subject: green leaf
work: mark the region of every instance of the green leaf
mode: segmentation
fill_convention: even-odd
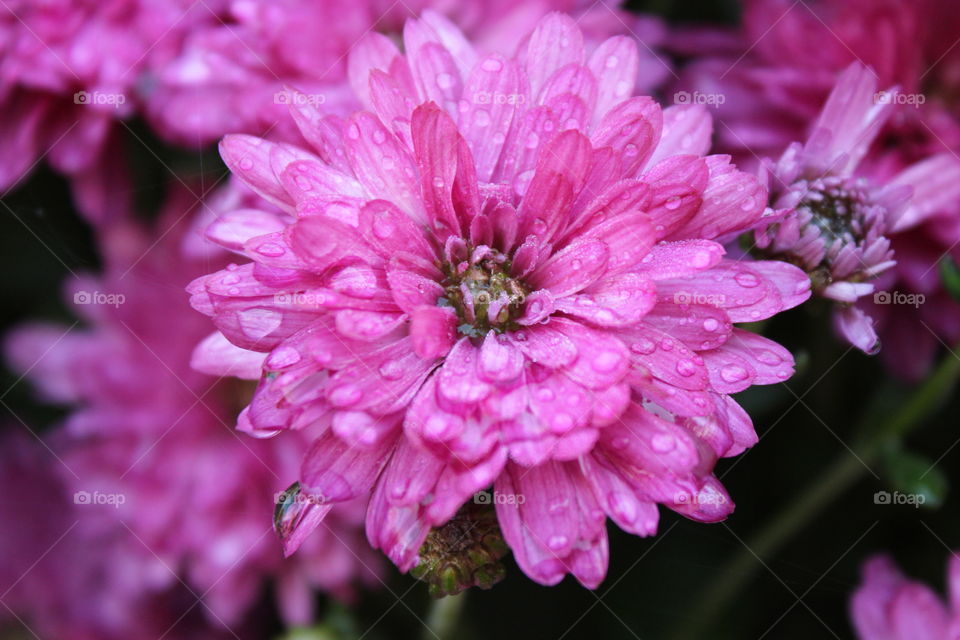
[[[948,490],[947,478],[934,462],[924,456],[911,452],[898,449],[891,449],[885,453],[884,458],[888,479],[892,489],[905,497],[891,501],[895,504],[913,504],[933,509],[939,508],[943,503]]]
[[[939,262],[940,277],[946,290],[954,300],[960,301],[960,266],[949,256],[944,256]]]

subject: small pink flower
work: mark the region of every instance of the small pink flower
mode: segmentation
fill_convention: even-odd
[[[788,260],[808,272],[816,293],[837,303],[836,324],[840,333],[853,345],[868,353],[876,353],[880,347],[872,319],[855,303],[875,292],[873,280],[896,265],[888,235],[918,223],[960,191],[960,162],[946,154],[925,159],[881,181],[862,173],[861,162],[895,108],[893,100],[878,100],[876,77],[872,71],[856,63],[842,73],[804,144],[795,143],[788,147],[776,164],[767,161],[761,172],[770,189],[771,207],[787,215],[756,234],[756,246],[763,255]],[[894,97],[898,94],[892,89],[884,94]]]
[[[853,595],[850,604],[851,616],[858,640],[952,640],[960,631],[960,594],[957,589],[960,584],[960,563],[954,555],[950,558],[947,578],[949,596],[946,602],[926,585],[910,580],[901,573],[890,556],[878,555],[867,561],[863,567],[861,584]]]
[[[250,352],[266,353],[259,387],[238,428],[257,435],[308,429],[318,434],[300,468],[303,488],[334,502],[372,496],[367,514],[367,537],[403,570],[411,568],[430,529],[445,524],[474,493],[493,484],[500,526],[522,569],[536,581],[553,585],[570,572],[590,588],[600,583],[607,567],[606,516],[639,536],[656,532],[658,503],[705,522],[722,519],[734,506],[711,471],[717,457],[737,454],[757,441],[749,418],[728,394],[790,377],[793,359],[781,346],[732,325],[767,318],[808,298],[809,282],[803,271],[782,262],[726,260],[720,240],[761,224],[767,195],[755,178],[736,169],[726,156],[708,156],[711,121],[700,106],[662,109],[649,98],[632,96],[639,58],[634,40],[614,36],[588,51],[573,19],[556,13],[541,20],[516,58],[477,53],[460,31],[433,12],[405,26],[403,55],[387,37],[371,33],[350,55],[350,80],[365,109],[342,121],[294,101],[290,110],[311,150],[244,136],[227,136],[221,154],[234,173],[287,216],[239,212],[212,227],[209,236],[248,259],[190,284],[193,307],[210,316],[228,341]],[[226,368],[243,356],[200,347],[195,360],[209,369]],[[316,510],[303,518],[308,531],[324,515]]]

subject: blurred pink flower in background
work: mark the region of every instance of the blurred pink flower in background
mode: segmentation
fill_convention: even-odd
[[[46,400],[72,408],[64,424],[47,439],[54,473],[58,471],[65,496],[86,495],[88,501],[68,506],[64,520],[77,523],[77,532],[56,556],[87,553],[73,574],[74,560],[57,562],[71,566],[62,576],[30,572],[21,588],[28,589],[37,579],[57,598],[77,597],[75,580],[91,580],[82,573],[108,571],[113,576],[97,587],[104,609],[84,612],[90,623],[119,634],[136,631],[138,612],[151,609],[149,602],[174,590],[190,594],[168,626],[200,597],[210,626],[224,628],[245,624],[268,578],[277,582],[278,606],[289,625],[311,622],[315,588],[346,600],[358,585],[375,583],[378,558],[358,544],[364,504],[346,504],[338,507],[296,561],[285,561],[272,533],[271,519],[278,496],[297,478],[289,473],[306,446],[297,440],[250,441],[232,430],[238,409],[248,401],[251,389],[234,379],[222,382],[190,369],[191,351],[209,328],[183,301],[182,286],[212,264],[222,264],[222,255],[211,260],[185,259],[182,249],[194,197],[184,188],[169,201],[156,229],[141,228],[132,222],[115,223],[100,234],[105,263],[103,276],[72,279],[68,299],[85,324],[71,327],[37,323],[17,329],[7,339],[7,353],[14,367],[35,383]],[[24,611],[41,628],[71,627],[71,609]],[[44,509],[4,519],[4,528],[20,526],[23,519],[47,517]],[[95,496],[114,496],[111,504],[96,503]],[[111,620],[118,613],[130,615],[132,620]]]
[[[835,2],[790,2],[786,0],[750,0],[744,3],[742,23],[736,30],[688,28],[675,30],[666,41],[674,52],[691,58],[680,74],[679,88],[725,97],[716,103],[718,146],[748,165],[764,156],[775,157],[790,143],[810,136],[821,123],[817,116],[839,74],[853,62],[869,65],[876,87],[892,87],[873,96],[873,102],[888,112],[882,130],[871,132],[870,144],[862,145],[859,174],[877,184],[896,183],[914,188],[913,212],[886,222],[886,235],[898,263],[874,282],[876,290],[840,315],[842,331],[850,331],[858,347],[867,350],[885,345],[883,358],[896,375],[915,381],[928,371],[941,344],[960,340],[960,309],[939,281],[938,262],[960,247],[960,183],[957,172],[960,131],[957,98],[960,93],[960,48],[954,47],[960,18],[946,0],[842,0]],[[888,303],[897,300],[925,300],[921,305]],[[876,327],[872,327],[865,317],[877,318]],[[881,305],[871,303],[874,292]]]
[[[955,554],[950,557],[947,575],[948,597],[946,602],[926,585],[909,579],[900,572],[891,557],[884,555],[874,556],[863,565],[861,584],[851,598],[850,608],[852,620],[858,640],[952,640],[960,634],[960,562]]]
[[[807,270],[816,293],[839,304],[834,316],[838,330],[849,342],[867,353],[875,353],[880,347],[872,319],[855,303],[876,291],[872,281],[896,265],[888,234],[914,226],[960,197],[960,159],[948,153],[927,158],[880,182],[862,174],[859,166],[895,107],[891,102],[878,102],[875,74],[856,62],[841,75],[804,143],[792,143],[776,163],[764,163],[761,172],[771,192],[771,207],[788,214],[756,234],[756,246],[761,254],[787,260]]]
[[[212,224],[208,237],[250,260],[198,279],[189,286],[193,302],[238,349],[200,347],[194,363],[222,374],[259,354],[268,354],[253,402],[241,415],[239,429],[265,437],[286,429],[319,431],[300,469],[304,489],[332,503],[372,496],[367,513],[367,537],[404,571],[412,567],[431,528],[445,524],[475,492],[492,484],[499,495],[524,497],[524,501],[496,501],[498,521],[520,567],[538,583],[556,584],[569,572],[589,588],[603,580],[607,565],[606,515],[627,531],[644,536],[656,532],[658,502],[699,521],[719,521],[734,507],[712,472],[717,457],[736,455],[757,441],[749,417],[727,394],[790,377],[791,354],[773,342],[732,325],[771,317],[809,297],[809,280],[801,270],[779,261],[729,261],[718,241],[763,224],[767,194],[754,177],[737,170],[726,156],[706,156],[713,128],[701,106],[660,107],[648,97],[633,97],[640,60],[637,42],[624,36],[589,45],[572,17],[554,13],[539,22],[516,57],[479,53],[458,29],[434,12],[404,25],[404,54],[383,34],[368,34],[350,53],[349,78],[363,110],[342,121],[294,98],[289,109],[310,150],[245,136],[227,136],[220,151],[233,172],[286,215],[246,209]],[[304,515],[286,546],[292,552],[330,507],[326,504]]]
[[[127,184],[125,158],[115,127],[117,121],[131,117],[138,109],[137,84],[145,67],[167,61],[177,52],[181,35],[198,23],[215,18],[206,4],[179,0],[150,1],[146,0],[9,0],[0,5],[0,108],[4,115],[0,124],[0,193],[7,191],[28,175],[43,160],[70,178],[78,209],[94,222],[122,215],[130,203],[131,191]]]
[[[619,33],[636,36],[647,43],[641,51],[638,79],[647,91],[660,83],[670,71],[668,65],[652,51],[664,37],[664,26],[655,18],[641,17],[616,9],[617,2],[588,0],[537,0],[519,3],[514,0],[416,0],[400,3],[384,0],[331,0],[316,2],[309,0],[239,0],[231,3],[223,20],[192,31],[180,55],[169,64],[159,68],[144,82],[146,102],[151,121],[162,136],[181,144],[193,145],[210,143],[229,133],[249,133],[292,142],[300,141],[299,132],[287,116],[287,102],[297,99],[332,114],[347,115],[359,106],[346,84],[348,55],[366,33],[376,31],[399,38],[406,20],[429,8],[446,15],[483,50],[501,49],[505,43],[520,43],[541,17],[551,10],[572,12],[588,36],[598,40]],[[288,86],[299,93],[287,93]]]

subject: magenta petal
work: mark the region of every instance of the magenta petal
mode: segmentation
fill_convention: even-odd
[[[364,495],[371,491],[382,468],[394,448],[394,439],[386,438],[378,445],[370,449],[352,446],[342,441],[332,431],[328,431],[313,442],[304,458],[301,470],[301,481],[311,494],[322,497],[323,502],[344,502]]]
[[[462,338],[456,344],[448,355],[444,363],[436,375],[439,394],[452,402],[461,403],[475,403],[485,398],[492,391],[492,386],[480,378],[477,371],[477,366],[479,358],[479,350],[470,342],[469,338]]]
[[[463,93],[463,99],[466,109],[460,113],[460,128],[472,151],[476,162],[478,179],[483,182],[489,182],[499,161],[504,142],[517,112],[516,104],[526,102],[527,96],[522,91],[521,73],[516,63],[498,56],[490,56],[476,65],[470,75]]]
[[[526,54],[526,67],[533,95],[537,95],[541,87],[554,72],[569,64],[582,64],[584,56],[583,37],[581,30],[570,16],[558,13],[552,13],[540,21],[530,37]],[[557,45],[562,42],[562,46]]]
[[[445,356],[453,346],[456,339],[456,328],[457,318],[454,309],[434,306],[420,306],[415,309],[411,316],[410,334],[413,350],[421,359],[430,360]]]
[[[524,359],[521,351],[515,348],[510,340],[499,336],[495,331],[489,331],[484,339],[479,352],[478,371],[479,375],[485,380],[492,383],[504,383],[515,379],[520,376],[523,370]]]
[[[663,132],[659,143],[648,164],[653,165],[670,156],[682,155],[705,156],[709,151],[713,129],[712,119],[706,107],[702,105],[674,105],[663,110]]]
[[[392,269],[388,271],[387,278],[390,284],[392,296],[398,307],[411,316],[422,306],[435,306],[438,300],[444,293],[444,289],[436,282],[410,271]]]
[[[908,583],[899,589],[891,604],[890,621],[892,629],[898,638],[909,638],[913,640],[939,640],[946,638],[950,620],[949,616],[938,596],[926,585],[915,583]]]
[[[853,345],[869,355],[876,354],[880,349],[879,339],[875,329],[873,319],[858,307],[850,306],[839,310],[834,313],[834,324],[840,334]]]
[[[417,505],[422,502],[430,502],[428,497],[434,490],[435,486],[445,467],[444,461],[425,452],[412,445],[406,438],[402,438],[381,477],[380,483],[383,487],[383,498],[392,505],[399,506]]]
[[[565,366],[573,362],[577,356],[577,349],[574,342],[561,331],[551,326],[537,326],[510,334],[508,335],[518,349],[532,362],[538,363],[551,368],[557,368]]]
[[[325,216],[309,216],[298,221],[287,230],[288,242],[301,258],[320,274],[331,267],[362,260],[375,265],[380,262],[373,252],[367,247],[355,229],[344,223]]]
[[[638,322],[655,306],[657,299],[655,285],[644,276],[634,273],[624,273],[619,275],[608,277],[592,285],[582,294],[563,298],[557,302],[557,309],[598,326],[629,326]]]
[[[642,499],[601,456],[585,456],[583,460],[584,474],[593,487],[601,506],[612,520],[624,531],[642,536],[650,536],[656,534],[658,523],[658,511],[656,503]]]
[[[576,241],[552,256],[535,270],[526,280],[538,289],[547,289],[557,299],[580,291],[596,281],[605,271],[609,255],[608,245],[600,240],[588,239]]]
[[[428,260],[435,260],[435,255],[425,237],[425,230],[419,227],[411,218],[392,203],[384,200],[376,200],[366,204],[361,210],[358,221],[360,233],[369,245],[382,257],[388,259],[399,251],[409,252]]]
[[[369,84],[370,72],[376,68],[386,72],[390,67],[391,63],[400,53],[393,41],[379,32],[372,31],[367,33],[349,50],[348,65],[348,73],[350,85],[362,104],[371,106]]]
[[[369,113],[358,113],[349,120],[346,126],[345,144],[349,162],[355,174],[371,198],[390,201],[415,220],[422,223],[426,221],[419,194],[414,162],[407,147],[398,140],[394,134],[386,129],[376,116]]]
[[[294,204],[293,199],[285,190],[271,168],[270,156],[272,151],[279,148],[278,144],[248,135],[232,134],[225,137],[220,143],[220,155],[231,171],[256,192],[269,201],[287,209],[292,209]],[[307,157],[303,152],[297,152]]]
[[[217,331],[210,335],[197,345],[191,357],[190,366],[201,372],[220,377],[230,376],[250,380],[259,380],[261,373],[261,369],[265,358],[264,354],[240,348],[229,342],[221,332]]]
[[[450,116],[431,102],[417,107],[412,116],[411,132],[415,155],[420,175],[420,189],[426,212],[434,226],[441,225],[449,232],[460,234],[466,223],[479,209],[479,196],[477,190],[476,169],[468,147]]]
[[[664,333],[644,323],[623,330],[619,335],[630,346],[632,368],[635,373],[645,371],[654,377],[676,388],[697,391],[706,389],[708,384],[708,373],[700,356],[668,333]]]
[[[547,241],[563,231],[569,220],[571,206],[584,184],[587,175],[592,149],[590,142],[584,135],[575,130],[568,130],[558,135],[543,148],[539,155],[535,172],[525,192],[518,212],[522,225],[521,236],[533,234]]]
[[[654,231],[647,215],[643,213],[632,212],[610,218],[585,230],[581,237],[601,240],[608,246],[607,275],[614,275],[629,270],[635,270],[643,266],[642,260],[647,256],[655,241]]]
[[[578,356],[576,361],[564,370],[572,379],[589,388],[596,389],[607,387],[620,381],[626,374],[629,367],[629,353],[623,342],[612,335],[591,329],[577,322],[555,318],[551,323],[551,327],[555,327],[576,345]]]
[[[205,232],[206,237],[216,243],[230,250],[239,252],[243,249],[244,243],[252,238],[266,234],[281,231],[285,226],[282,220],[275,214],[253,209],[237,209],[226,212],[213,221],[207,228]]]
[[[637,177],[637,173],[645,166],[659,141],[662,127],[662,115],[660,106],[649,97],[644,96],[629,98],[605,113],[591,136],[591,142],[595,148],[611,147],[620,158],[622,165],[622,177],[627,178]]]
[[[625,36],[614,36],[601,43],[591,55],[588,66],[598,81],[598,88],[594,119],[594,124],[600,121],[601,117],[616,105],[630,97],[633,93],[639,68],[639,56],[636,43],[633,38]]]

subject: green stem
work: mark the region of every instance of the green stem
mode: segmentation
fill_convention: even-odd
[[[763,565],[756,560],[776,553],[832,502],[859,479],[882,450],[885,444],[908,433],[935,411],[960,376],[960,360],[951,353],[945,356],[935,372],[914,392],[890,420],[872,431],[853,449],[854,455],[844,454],[829,466],[810,490],[776,514],[723,568],[717,580],[705,588],[693,609],[695,613],[674,637],[679,639],[703,637],[704,630],[712,627],[715,620],[727,607]]]
[[[422,635],[423,640],[450,640],[462,636],[457,631],[458,621],[466,599],[466,591],[455,595],[439,598],[433,602],[426,622],[427,627]]]

